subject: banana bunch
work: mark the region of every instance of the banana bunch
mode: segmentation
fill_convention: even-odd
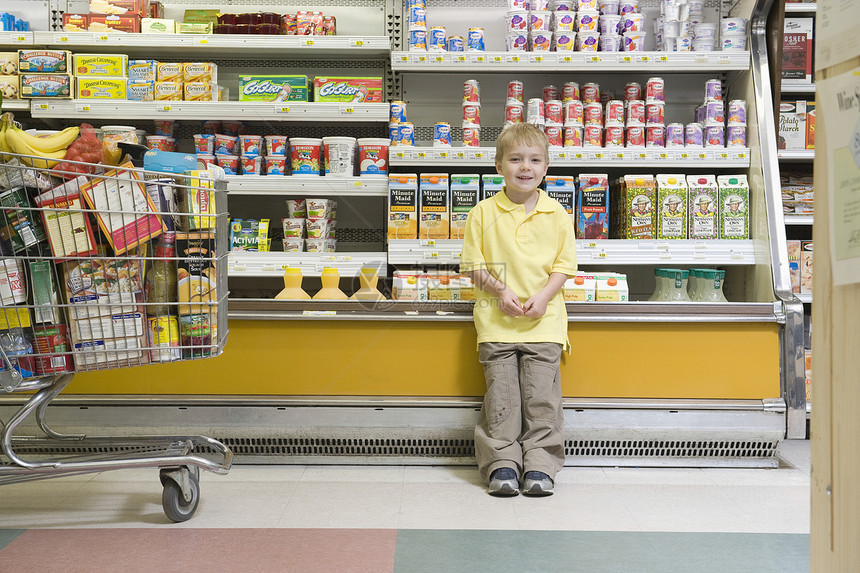
[[[52,168],[65,157],[68,146],[78,137],[79,127],[70,127],[50,136],[42,138],[31,135],[16,126],[10,117],[4,114],[0,128],[0,151],[9,152],[32,157],[24,157],[18,158],[24,163],[32,167],[45,168]]]

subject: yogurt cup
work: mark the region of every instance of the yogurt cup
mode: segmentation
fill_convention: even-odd
[[[552,12],[548,11],[531,11],[529,14],[528,30],[533,31],[549,31],[552,17]]]
[[[571,12],[562,12],[553,12],[553,26],[555,31],[574,31],[576,18],[575,13]]]
[[[238,136],[243,130],[244,124],[240,121],[227,120],[229,121],[222,121],[221,123],[222,133],[232,136]]]
[[[286,153],[287,137],[278,135],[265,135],[266,149],[266,154],[269,156],[276,155],[285,157]]]
[[[528,34],[524,32],[522,33],[511,33],[507,34],[505,39],[506,51],[527,51],[528,47]]]
[[[618,15],[620,7],[620,0],[600,0],[598,5],[599,11],[601,15]]]
[[[239,137],[226,134],[215,134],[214,153],[217,155],[233,155]]]
[[[527,9],[530,11],[549,11],[550,0],[528,0],[527,5]]]
[[[349,177],[354,175],[354,162],[356,146],[356,139],[351,137],[323,137],[322,141],[325,164],[325,175],[335,177]]]
[[[337,240],[332,237],[325,238],[323,252],[331,253],[336,252],[336,246]]]
[[[556,52],[565,52],[574,51],[576,38],[576,33],[571,31],[557,31],[553,33],[553,45]]]
[[[282,240],[283,248],[283,252],[304,252],[305,244],[305,240],[301,238],[285,238]]]
[[[705,38],[701,39],[697,38],[692,41],[692,50],[696,52],[709,52],[715,49],[715,38]]]
[[[291,170],[293,176],[320,176],[321,143],[321,139],[315,138],[290,138]]]
[[[644,50],[644,45],[647,34],[644,32],[625,32],[623,36],[624,42],[624,52],[640,52]]]
[[[746,35],[747,29],[747,18],[723,18],[720,24],[721,36],[732,34]]]
[[[217,163],[215,155],[209,154],[197,154],[196,157],[198,170],[207,170],[210,165],[217,165]]]
[[[623,40],[622,36],[615,34],[601,34],[599,40],[599,50],[603,52],[618,52],[623,50]]]
[[[545,31],[535,31],[530,34],[529,43],[531,51],[536,52],[549,52],[552,44],[552,33]]]
[[[328,199],[316,198],[310,198],[306,200],[307,212],[307,219],[316,218],[328,218],[330,214],[333,201]]]
[[[740,34],[729,34],[727,35],[723,35],[721,39],[721,49],[724,51],[744,51],[746,48],[746,35]]]
[[[590,32],[593,33],[598,32],[599,13],[595,11],[582,11],[577,13],[576,22],[576,30],[580,33],[586,33]]]
[[[305,199],[287,199],[285,201],[287,208],[288,214],[290,218],[303,218],[307,217],[307,205]]]
[[[169,138],[167,136],[155,135],[146,136],[146,140],[147,146],[151,149],[155,149],[163,151],[169,151]]]
[[[327,238],[329,229],[328,218],[308,218],[306,221],[306,235],[308,239]]]
[[[239,135],[240,155],[252,157],[259,156],[262,152],[262,137],[258,135]]]
[[[286,175],[286,157],[282,155],[267,155],[264,160],[264,166],[266,175]]]
[[[689,12],[690,16],[702,16],[704,11],[704,0],[688,0],[687,3],[689,6]]]
[[[316,238],[312,239],[306,239],[305,244],[306,252],[325,252],[326,240],[328,239],[322,238]]]
[[[598,0],[577,0],[577,10],[581,12],[582,11],[598,11]]]
[[[619,6],[619,13],[623,15],[630,13],[638,12],[639,0],[621,0]]]
[[[562,11],[572,12],[576,10],[577,4],[575,0],[552,0],[550,4],[550,9],[553,11]]]
[[[508,0],[508,10],[528,10],[528,0]]]
[[[644,27],[645,20],[643,14],[639,13],[630,13],[625,15],[624,16],[624,32],[643,32],[645,28]]]
[[[529,13],[525,10],[508,11],[505,18],[506,22],[506,27],[508,31],[521,31],[528,30],[529,22]]]
[[[389,140],[382,138],[360,138],[357,140],[358,148],[359,173],[361,176],[384,177],[388,177],[388,162]]]
[[[224,170],[225,174],[230,175],[235,175],[239,173],[239,157],[231,154],[216,154],[216,164]]]
[[[243,175],[260,175],[262,167],[262,157],[258,155],[252,156],[243,155],[240,158],[241,171]]]
[[[174,134],[175,125],[175,121],[171,120],[154,120],[155,128],[155,135],[164,135],[172,137]]]
[[[716,38],[717,25],[712,23],[698,23],[693,28],[694,39],[712,39]]]
[[[618,15],[608,15],[606,16],[601,16],[599,22],[598,28],[600,33],[603,35],[617,35],[623,33],[622,22],[622,16]]]
[[[577,35],[577,40],[576,45],[578,46],[578,50],[584,52],[595,52],[598,50],[599,38],[599,34],[587,32],[588,33],[581,33]]]

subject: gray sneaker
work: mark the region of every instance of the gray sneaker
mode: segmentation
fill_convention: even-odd
[[[495,470],[491,473],[488,489],[489,494],[494,496],[505,497],[514,496],[518,495],[518,483],[516,471],[513,468],[503,467]]]
[[[553,494],[554,483],[552,479],[545,473],[537,471],[529,471],[525,473],[522,489],[523,495],[534,496],[548,496]]]

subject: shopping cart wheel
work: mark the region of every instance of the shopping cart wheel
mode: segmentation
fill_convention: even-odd
[[[199,503],[199,482],[197,468],[184,467],[173,469],[161,469],[160,476],[163,487],[162,504],[166,516],[174,522],[184,522],[191,518],[195,513]]]

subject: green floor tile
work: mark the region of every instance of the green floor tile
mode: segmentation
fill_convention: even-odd
[[[20,529],[0,529],[0,551],[26,530]]]

